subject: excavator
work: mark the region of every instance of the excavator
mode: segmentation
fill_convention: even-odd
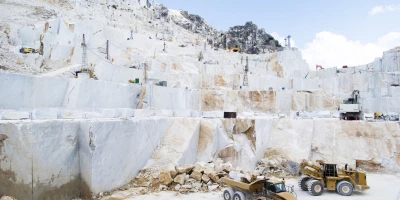
[[[25,54],[36,53],[40,53],[38,54],[43,55],[43,42],[41,42],[40,47],[41,48],[37,49],[27,47],[23,47],[19,50],[21,54],[22,53]]]
[[[352,93],[350,98],[342,104],[339,105],[340,118],[346,120],[358,120],[362,119],[362,108],[360,102],[360,94],[359,90],[354,90]]]

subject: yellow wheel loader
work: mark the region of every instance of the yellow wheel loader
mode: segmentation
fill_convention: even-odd
[[[332,191],[337,191],[341,195],[346,196],[350,196],[354,190],[359,191],[363,191],[371,188],[367,184],[366,173],[355,170],[348,168],[346,164],[344,169],[339,170],[336,164],[329,164],[324,162],[320,160],[317,160],[320,166],[312,165],[306,161],[302,161],[300,170],[301,170],[303,174],[298,181],[299,187],[304,191],[308,191],[311,195],[316,196],[322,195],[325,189]]]

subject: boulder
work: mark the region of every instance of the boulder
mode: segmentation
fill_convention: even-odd
[[[208,173],[207,175],[213,182],[218,183],[219,182],[219,178],[215,172],[211,172],[213,173]]]
[[[210,185],[209,187],[208,185],[208,190],[211,191],[213,191],[219,187],[219,185]]]
[[[185,181],[185,176],[187,175],[183,174],[181,174],[177,175],[174,179],[174,182],[179,184],[182,185],[183,185]]]
[[[151,185],[153,189],[156,189],[160,187],[160,184],[159,179],[152,178],[151,181]]]
[[[241,173],[233,171],[232,171],[229,173],[229,177],[234,180],[237,181],[241,181],[241,178],[244,177],[245,177],[245,175]]]
[[[192,170],[193,170],[195,166],[193,165],[187,165],[189,166],[180,167],[176,167],[176,170],[178,174],[181,174],[188,173]]]
[[[204,173],[206,174],[214,172],[215,167],[214,163],[211,163],[207,165],[202,169],[204,169]]]
[[[225,169],[220,165],[216,165],[214,169],[215,169],[215,172],[219,173],[223,171]]]
[[[173,180],[169,172],[163,171],[165,172],[161,172],[159,176],[159,180],[161,184],[165,185],[169,185],[170,184],[174,181]]]
[[[202,173],[198,171],[194,171],[190,174],[190,178],[192,178],[198,181],[200,181],[202,177]]]
[[[230,171],[234,171],[235,170],[232,165],[231,163],[224,163],[226,164],[222,164],[222,167],[225,172],[229,173]]]
[[[181,187],[181,186],[182,185],[178,184],[174,187],[175,191],[179,191]]]
[[[141,177],[139,178],[135,178],[133,182],[133,185],[137,187],[146,187],[150,186],[150,180],[146,178]]]
[[[175,178],[178,173],[177,172],[175,169],[171,169],[170,172],[171,178]]]
[[[201,178],[203,182],[207,183],[208,181],[209,183],[210,179],[206,174],[203,174]]]
[[[196,190],[200,190],[202,186],[202,183],[201,182],[197,182],[192,185],[194,189],[195,188]]]
[[[204,172],[205,165],[207,164],[203,163],[197,163],[193,170],[196,171],[200,172]]]

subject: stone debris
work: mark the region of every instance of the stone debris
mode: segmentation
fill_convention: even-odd
[[[167,190],[172,191],[176,191],[180,193],[199,192],[205,192],[214,191],[220,189],[220,178],[225,177],[229,177],[229,173],[238,173],[231,163],[223,163],[222,159],[218,159],[214,162],[206,163],[197,163],[196,165],[178,166],[175,169],[157,172],[156,170],[148,169],[141,170],[141,171],[131,183],[132,187],[145,187],[149,189],[145,192],[154,192]]]
[[[181,174],[177,175],[174,179],[174,182],[179,184],[183,185],[185,181],[185,178],[186,174]]]
[[[206,183],[208,183],[210,179],[206,174],[203,174],[201,178],[202,181]]]
[[[183,194],[194,192],[206,192],[215,191],[221,188],[220,178],[228,177],[234,180],[245,182],[252,182],[258,179],[262,179],[267,176],[274,176],[285,177],[293,175],[287,170],[289,168],[287,163],[291,162],[280,156],[275,152],[271,152],[268,149],[265,154],[266,158],[261,159],[258,163],[257,167],[252,171],[247,171],[245,172],[239,168],[234,168],[232,164],[228,162],[224,163],[222,159],[219,158],[213,162],[206,163],[202,162],[197,163],[194,165],[178,166],[170,170],[158,171],[155,169],[143,169],[132,182],[133,187],[144,187],[149,189],[141,192],[176,191]]]
[[[190,178],[192,178],[198,181],[200,181],[202,177],[202,173],[199,171],[194,171],[190,174]]]
[[[173,180],[171,176],[170,172],[161,172],[159,176],[159,179],[160,183],[164,185],[168,185],[173,182]]]
[[[218,185],[210,185],[212,186],[208,186],[208,190],[211,191],[213,191],[218,188]]]
[[[258,175],[269,176],[281,176],[279,177],[295,176],[299,175],[300,168],[300,164],[296,162],[289,160],[285,159],[284,157],[280,155],[274,150],[267,149],[265,153],[264,154],[264,158],[259,161],[256,168],[253,172],[253,175],[260,174]]]

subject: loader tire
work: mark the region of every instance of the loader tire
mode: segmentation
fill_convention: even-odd
[[[232,188],[228,188],[224,190],[223,194],[224,200],[232,200],[233,198],[234,192]]]
[[[336,188],[338,193],[343,196],[349,196],[353,193],[353,189],[354,189],[352,184],[350,182],[346,181],[340,181],[337,185],[337,187]]]
[[[311,180],[310,179],[310,177],[306,176],[305,177],[304,175],[300,177],[298,181],[298,185],[300,189],[301,188],[303,191],[307,191],[308,189],[307,185],[307,181]]]
[[[233,196],[233,200],[246,200],[245,195],[241,192],[237,191],[239,192],[235,192],[235,194]]]
[[[308,191],[311,195],[316,196],[321,196],[324,191],[324,186],[322,182],[318,180],[311,180],[310,182],[309,180],[307,187],[308,185]]]

